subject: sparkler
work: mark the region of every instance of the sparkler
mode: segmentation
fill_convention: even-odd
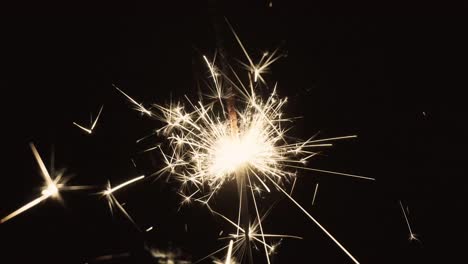
[[[369,180],[376,179],[357,175],[308,167],[308,160],[319,153],[318,148],[333,146],[331,142],[344,139],[355,138],[357,135],[317,139],[312,137],[304,141],[291,139],[286,133],[289,129],[284,125],[293,121],[285,116],[281,109],[287,102],[287,98],[279,98],[276,84],[265,100],[257,91],[260,85],[268,86],[262,75],[268,71],[268,67],[279,58],[274,50],[271,54],[265,53],[257,65],[251,59],[240,39],[231,27],[235,37],[248,60],[248,64],[241,63],[248,71],[249,82],[244,84],[238,74],[229,65],[230,72],[220,71],[207,57],[203,56],[213,79],[214,93],[210,98],[216,98],[217,100],[205,103],[203,98],[195,103],[186,97],[187,108],[181,103],[172,103],[167,107],[154,104],[157,113],[147,110],[116,87],[122,93],[141,111],[166,123],[157,132],[167,137],[169,152],[158,146],[166,165],[154,175],[168,174],[181,183],[180,193],[184,198],[183,203],[189,203],[192,198],[207,205],[224,184],[235,179],[238,183],[239,201],[239,209],[237,229],[237,235],[243,232],[246,237],[250,234],[249,225],[247,195],[250,187],[250,196],[253,201],[261,237],[266,257],[269,264],[268,248],[263,231],[254,191],[260,192],[264,191],[271,192],[271,185],[284,194],[326,234],[356,263],[359,262],[322,225],[285,191],[284,185],[296,177],[296,169],[305,170]],[[238,95],[237,106],[234,106],[234,93]],[[233,74],[233,78],[229,78],[229,74]],[[246,238],[246,244],[251,240]]]
[[[279,97],[276,83],[267,96],[259,89],[263,87],[269,88],[263,75],[269,72],[269,67],[280,58],[276,50],[270,53],[266,52],[256,64],[250,56],[236,33],[228,23],[248,62],[240,64],[247,70],[248,82],[243,82],[241,77],[230,65],[219,70],[215,64],[215,58],[211,63],[207,56],[203,56],[213,79],[212,95],[195,102],[186,97],[186,106],[182,103],[172,103],[167,107],[159,105],[153,105],[155,112],[139,103],[115,85],[112,85],[133,104],[135,110],[164,122],[163,126],[155,132],[167,138],[167,149],[158,145],[145,151],[159,149],[166,165],[153,175],[168,175],[181,183],[179,192],[183,199],[182,204],[188,204],[193,200],[203,203],[214,213],[224,218],[236,228],[236,233],[229,234],[229,245],[215,252],[210,256],[228,248],[224,264],[234,264],[237,260],[232,256],[242,248],[241,258],[246,249],[252,262],[250,242],[262,245],[267,262],[270,263],[270,256],[275,250],[276,245],[267,243],[268,238],[302,238],[297,236],[264,233],[262,221],[265,216],[261,216],[257,197],[259,193],[277,191],[282,193],[322,230],[334,243],[356,263],[359,263],[350,252],[291,196],[297,179],[297,170],[304,170],[368,180],[376,179],[358,175],[310,167],[306,165],[310,159],[319,153],[321,148],[332,146],[332,142],[357,137],[353,135],[318,139],[314,136],[304,141],[291,138],[287,133],[290,128],[285,124],[293,122],[281,112],[288,99]],[[50,175],[34,145],[30,145],[45,182],[40,196],[0,220],[0,225],[50,198],[60,199],[60,191],[85,188],[81,186],[67,186],[62,172]],[[222,189],[225,184],[233,180],[237,181],[239,197],[239,209],[237,223],[210,208],[209,202]],[[139,229],[134,221],[115,197],[114,193],[130,184],[142,180],[145,175],[134,178],[114,187],[108,182],[105,190],[100,193],[107,198],[111,212],[115,206]],[[73,121],[73,124],[91,135],[103,110],[102,105],[96,117],[89,129]],[[248,201],[252,201],[255,214],[253,224],[250,224],[249,205]],[[410,240],[417,240],[411,229],[408,219],[400,202],[410,234]],[[292,182],[292,188],[288,193],[285,186]],[[312,203],[313,205],[318,187],[317,183]],[[217,99],[204,102],[212,97]],[[151,231],[151,226],[146,231]]]
[[[91,120],[92,123],[90,128],[87,128],[82,126],[75,122],[73,122],[74,125],[81,129],[89,134],[92,134],[94,127],[95,127],[100,116],[104,106],[102,105],[94,122]]]
[[[88,188],[84,186],[66,186],[68,179],[63,177],[63,171],[56,172],[52,167],[52,177],[47,169],[39,153],[33,143],[30,144],[31,149],[40,169],[40,173],[44,180],[45,184],[42,188],[41,194],[42,195],[28,203],[1,219],[0,220],[0,224],[2,224],[9,220],[26,211],[37,205],[42,202],[50,198],[61,200],[60,194],[59,192],[63,190],[74,190]]]

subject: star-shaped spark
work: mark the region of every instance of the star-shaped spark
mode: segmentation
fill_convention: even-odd
[[[259,62],[255,64],[236,33],[232,27],[229,22],[227,22],[237,41],[247,59],[249,64],[241,63],[253,76],[254,82],[257,82],[259,79],[264,85],[266,82],[262,76],[262,74],[267,73],[270,66],[281,57],[277,55],[278,48],[271,53],[267,52],[264,52]]]
[[[61,201],[60,191],[72,190],[76,190],[90,188],[87,186],[67,186],[66,184],[70,178],[64,176],[64,170],[58,171],[55,171],[52,165],[51,173],[48,171],[34,144],[30,143],[31,149],[40,169],[40,173],[44,180],[44,186],[42,187],[41,196],[31,201],[10,214],[6,216],[0,220],[0,224],[4,223],[9,220],[28,210],[42,202],[50,198],[56,199]]]
[[[105,196],[108,202],[108,203],[111,213],[113,213],[114,209],[114,208],[118,208],[131,223],[139,230],[141,230],[133,219],[122,206],[114,195],[114,192],[123,188],[137,181],[144,179],[145,175],[141,175],[141,176],[136,177],[114,187],[112,187],[110,181],[107,182],[106,190],[100,193]]]

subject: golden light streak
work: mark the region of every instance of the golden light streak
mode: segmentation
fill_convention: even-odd
[[[293,183],[290,191],[290,195],[292,196],[295,186],[297,179],[297,177],[294,177]]]
[[[319,228],[341,248],[343,252],[345,252],[354,262],[358,264],[359,263],[349,251],[341,245],[341,243],[337,240],[311,215],[296,201],[285,191],[273,180],[269,177],[267,176],[268,179],[281,191],[302,211],[316,224]]]
[[[109,188],[103,192],[104,195],[108,195],[111,194],[116,191],[132,183],[140,180],[144,178],[146,176],[142,175],[137,177],[136,177],[125,182],[116,186],[117,187]]]
[[[195,264],[199,263],[208,258],[209,258],[222,251],[229,247],[229,245],[227,245],[217,250],[202,258],[194,262],[193,264]],[[214,263],[217,264],[223,264],[225,263],[221,262],[215,260]],[[234,264],[233,262],[232,264]]]
[[[107,199],[109,207],[112,214],[114,206],[115,207],[117,207],[123,214],[135,227],[138,231],[141,231],[139,227],[133,219],[123,207],[114,195],[114,192],[123,188],[124,187],[128,186],[130,184],[140,180],[144,178],[146,176],[142,175],[137,177],[136,177],[129,180],[117,186],[112,188],[110,182],[108,182],[106,190],[105,189],[102,193]]]
[[[45,200],[51,196],[51,194],[47,193],[49,194],[44,194],[38,198],[37,198],[30,202],[25,205],[17,210],[6,216],[0,220],[0,224],[4,223],[9,220],[20,214],[36,205]]]
[[[312,205],[314,205],[315,200],[319,185],[319,183],[317,183],[315,189],[312,201]]]
[[[253,198],[254,206],[256,213],[258,221],[258,224],[260,228],[261,238],[262,236],[262,241],[264,246],[265,254],[267,261],[268,264],[270,264],[270,261],[266,243],[262,225],[261,222],[260,214],[259,213],[256,200],[255,195],[252,188],[251,189],[251,197]],[[247,177],[250,185],[251,183],[250,176],[248,174]],[[250,234],[249,235],[250,237]]]
[[[233,240],[230,240],[229,244],[228,251],[226,258],[226,260],[225,264],[231,264],[232,260],[231,262],[231,258],[233,245]]]
[[[34,144],[32,143],[30,143],[30,147],[32,151],[37,163],[38,163],[41,173],[41,174],[45,181],[48,187],[49,186],[54,185],[54,183],[43,161]]]
[[[92,130],[89,129],[82,126],[75,122],[73,122],[73,126],[74,125],[86,132],[86,133],[91,134],[92,134]]]
[[[326,170],[317,169],[313,168],[306,167],[302,167],[290,165],[285,165],[288,167],[296,168],[300,169],[313,171],[325,173],[351,177],[356,178],[358,178],[368,180],[375,181],[375,178],[367,177],[351,174],[338,172]]]
[[[409,240],[411,241],[413,240],[420,241],[417,237],[417,236],[412,230],[407,216],[402,204],[401,199],[399,202],[401,208],[407,225],[409,232]]]
[[[131,103],[135,105],[135,110],[136,110],[142,113],[146,114],[150,116],[152,115],[151,111],[147,110],[142,104],[137,102],[132,98],[115,85],[113,84],[111,85],[115,88],[127,98]]]

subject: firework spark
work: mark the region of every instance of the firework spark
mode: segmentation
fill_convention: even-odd
[[[100,193],[105,196],[107,199],[108,204],[112,214],[114,207],[117,207],[132,224],[140,231],[140,229],[136,223],[133,219],[123,207],[123,205],[119,203],[119,202],[115,196],[114,197],[114,192],[130,184],[140,180],[144,178],[146,176],[143,175],[136,177],[116,186],[117,187],[112,187],[109,181],[108,181],[106,189],[106,190]]]
[[[39,153],[33,143],[30,144],[31,149],[40,169],[40,173],[44,180],[45,184],[42,188],[41,196],[37,198],[26,204],[10,214],[1,219],[0,220],[0,224],[4,223],[9,220],[26,211],[37,205],[42,202],[50,198],[61,200],[60,194],[59,192],[63,190],[73,190],[89,188],[85,186],[66,186],[68,179],[63,177],[64,171],[60,171],[56,172],[52,167],[52,173],[49,173]]]
[[[257,64],[254,64],[252,59],[249,55],[245,48],[240,39],[228,21],[226,21],[234,35],[238,43],[247,59],[249,64],[241,63],[253,76],[254,82],[257,82],[258,79],[260,79],[262,83],[266,83],[262,75],[268,71],[269,66],[279,59],[282,56],[277,56],[278,49],[274,50],[272,53],[264,52],[260,60]]]
[[[151,111],[147,110],[142,104],[137,102],[132,98],[129,96],[119,88],[116,85],[112,84],[112,86],[118,90],[121,93],[133,104],[134,104],[135,108],[134,108],[135,110],[147,115],[151,116]]]
[[[409,232],[409,240],[411,241],[415,240],[416,241],[420,241],[417,237],[417,236],[412,230],[406,213],[403,207],[401,200],[399,202],[401,208],[407,225]]]
[[[104,106],[102,105],[95,120],[93,122],[91,119],[91,123],[92,123],[90,128],[87,128],[75,122],[73,122],[74,125],[81,129],[89,134],[92,134],[93,130],[97,123],[102,111]]]
[[[132,183],[140,180],[144,178],[146,176],[142,175],[137,177],[136,177],[125,182],[121,184],[116,186],[117,187],[112,187],[111,188],[110,183],[107,188],[103,193],[105,195],[109,195],[122,188]]]

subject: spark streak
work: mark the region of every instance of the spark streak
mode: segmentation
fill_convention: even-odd
[[[342,250],[344,252],[356,263],[358,264],[359,263],[349,251],[341,245],[341,243],[337,240],[311,215],[296,201],[272,179],[268,177],[269,180],[281,191],[300,209],[318,226],[321,230],[339,246]]]
[[[133,219],[123,207],[114,195],[114,192],[130,184],[140,180],[144,178],[146,176],[142,175],[134,178],[123,183],[113,188],[111,186],[110,182],[108,182],[106,190],[101,193],[107,198],[107,199],[110,210],[113,212],[113,208],[116,207],[120,210],[129,221],[135,226],[138,231],[140,231],[140,229],[136,223]]]
[[[407,225],[409,232],[409,240],[411,241],[413,240],[420,241],[417,237],[417,236],[412,230],[406,213],[403,207],[401,200],[399,202],[401,208]]]
[[[230,240],[229,244],[228,251],[226,258],[226,260],[225,264],[231,264],[231,259],[233,244],[233,240]]]
[[[297,177],[294,177],[294,180],[290,191],[290,195],[292,196],[295,186],[297,179]]]
[[[129,101],[135,105],[135,110],[136,110],[142,113],[146,114],[150,116],[152,115],[151,111],[147,110],[142,104],[137,102],[132,98],[129,96],[119,88],[115,85],[113,84],[111,85],[115,88],[126,97]]]
[[[106,190],[104,192],[105,195],[108,195],[130,184],[139,180],[143,179],[146,176],[142,175],[137,177],[136,177],[112,188],[109,188]]]
[[[315,189],[312,201],[312,205],[314,205],[315,200],[319,185],[319,183],[317,183]]]
[[[81,129],[89,134],[92,134],[93,131],[95,126],[96,126],[98,120],[100,116],[104,106],[102,105],[95,120],[92,123],[90,128],[87,128],[82,126],[75,122],[73,122],[74,125]]]
[[[0,224],[4,223],[9,220],[29,209],[43,201],[47,199],[51,196],[51,193],[47,193],[39,197],[28,203],[22,207],[8,215],[0,220]]]

